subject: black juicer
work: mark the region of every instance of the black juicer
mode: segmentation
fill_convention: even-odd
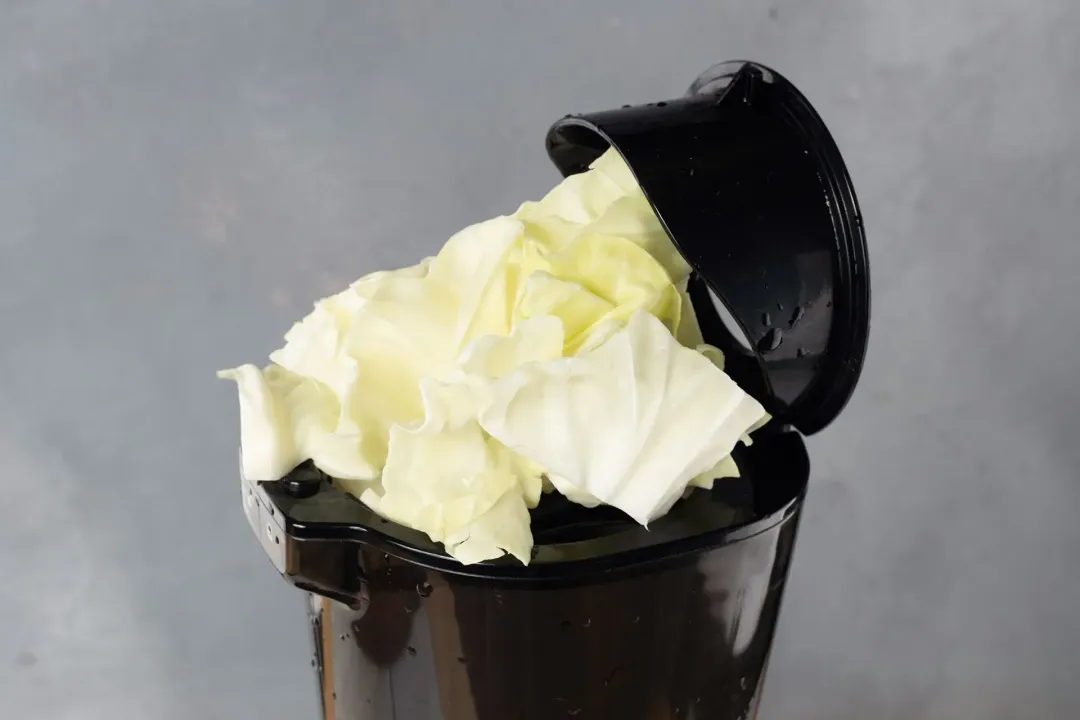
[[[766,407],[775,419],[735,453],[743,478],[718,481],[712,491],[697,490],[646,529],[610,508],[585,509],[551,495],[533,512],[534,556],[528,567],[510,559],[463,567],[423,534],[388,522],[342,492],[308,462],[277,482],[243,482],[247,517],[279,573],[309,594],[314,658],[324,720],[732,720],[755,718],[809,475],[809,463],[802,436],[822,430],[838,415],[853,391],[864,359],[869,323],[869,281],[863,225],[850,179],[834,141],[806,99],[776,72],[751,62],[732,62],[706,70],[682,98],[561,119],[547,134],[548,154],[564,176],[583,171],[611,145],[622,154],[673,241],[694,270],[690,292],[706,340],[725,351],[727,373]]]

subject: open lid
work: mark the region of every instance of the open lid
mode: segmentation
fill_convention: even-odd
[[[813,107],[793,85],[770,69],[748,61],[718,64],[701,75],[683,98],[602,112],[568,116],[555,123],[547,137],[548,154],[564,176],[582,172],[611,145],[622,155],[678,250],[694,270],[689,291],[706,341],[725,351],[727,373],[768,409],[778,423],[811,435],[825,427],[840,413],[855,388],[863,363],[869,329],[870,295],[865,235],[852,183],[836,145]]]

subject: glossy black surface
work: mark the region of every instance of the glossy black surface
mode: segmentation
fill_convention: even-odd
[[[736,456],[743,477],[718,481],[712,491],[696,491],[646,528],[618,513],[600,513],[603,519],[581,526],[596,512],[564,501],[559,495],[547,496],[533,515],[534,554],[528,567],[511,558],[465,566],[445,554],[441,546],[420,532],[383,520],[356,499],[336,489],[328,478],[322,482],[319,492],[309,497],[295,497],[278,481],[253,483],[254,508],[261,513],[251,521],[282,574],[293,583],[354,605],[365,583],[356,568],[356,550],[363,547],[390,554],[414,565],[464,577],[517,583],[524,587],[548,587],[586,583],[599,578],[663,566],[712,547],[733,544],[767,530],[796,512],[809,475],[809,463],[800,434],[775,430],[759,434],[752,446],[739,448]],[[314,472],[307,463],[286,477]],[[544,517],[547,502],[555,505],[554,517]]]
[[[564,118],[553,125],[547,140],[550,157],[564,175],[581,172],[609,146],[614,146],[626,161],[676,245],[696,272],[691,294],[708,341],[726,351],[728,373],[766,406],[775,417],[807,434],[819,431],[838,415],[854,390],[863,362],[869,328],[870,296],[865,238],[854,189],[836,145],[810,103],[784,78],[759,64],[737,62],[718,65],[698,78],[684,98]],[[710,289],[719,297],[750,342],[747,349],[722,325],[707,295]]]
[[[341,602],[310,595],[315,665],[326,720],[550,720],[563,717],[614,720],[697,718],[733,720],[755,716],[795,539],[808,468],[798,458],[803,443],[794,432],[759,443],[762,458],[777,454],[794,460],[766,483],[776,495],[752,497],[747,523],[672,547],[659,546],[668,553],[651,564],[642,563],[637,548],[615,555],[621,564],[593,564],[593,572],[565,576],[563,563],[540,563],[532,571],[551,582],[531,582],[499,572],[500,566],[439,565],[403,555],[393,544],[337,542],[333,546],[347,549],[335,571],[355,578]],[[326,584],[326,577],[303,577],[303,561],[285,575],[301,586]]]
[[[325,718],[340,720],[496,719],[577,717],[610,720],[695,717],[728,720],[750,717],[758,702],[810,469],[801,436],[792,431],[765,433],[739,457],[745,481],[720,482],[713,491],[697,491],[648,529],[612,517],[604,532],[563,533],[576,524],[538,517],[536,559],[528,568],[512,562],[463,566],[445,556],[434,543],[419,541],[411,531],[374,519],[367,508],[320,478],[316,494],[300,498],[288,492],[289,482],[245,483],[245,506],[252,525],[278,570],[296,586],[310,591],[317,674]],[[318,472],[305,465],[288,478],[309,482]]]
[[[574,587],[535,589],[512,583],[478,580],[419,567],[376,551],[362,551],[360,559],[368,578],[369,597],[356,609],[316,596],[310,597],[317,674],[326,720],[550,720],[561,718],[612,720],[741,719],[755,716],[797,527],[797,513],[762,534],[680,559],[662,569]]]

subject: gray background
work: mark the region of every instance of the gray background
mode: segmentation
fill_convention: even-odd
[[[435,249],[456,229],[538,197],[557,179],[541,148],[545,127],[561,114],[671,97],[712,62],[745,56],[775,65],[813,99],[845,152],[867,218],[875,293],[874,329],[864,382],[844,417],[811,444],[816,472],[761,716],[780,719],[1069,718],[1080,715],[1078,550],[1078,340],[1080,246],[1074,226],[1080,193],[1080,5],[1073,0],[678,2],[508,2],[220,0],[0,0],[0,488],[0,693],[6,718],[205,719],[314,717],[315,701],[300,594],[278,579],[242,520],[236,477],[237,411],[233,387],[212,378],[214,369],[263,358],[314,299],[373,269],[410,263]]]

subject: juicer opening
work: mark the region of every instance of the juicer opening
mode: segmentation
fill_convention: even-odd
[[[402,558],[412,563],[461,576],[533,583],[556,583],[594,576],[596,572],[613,572],[677,560],[684,555],[735,542],[765,532],[798,510],[809,479],[809,461],[803,440],[797,432],[781,429],[761,435],[750,447],[740,446],[734,454],[743,476],[717,481],[711,490],[697,489],[646,528],[612,508],[587,508],[558,497],[549,497],[533,512],[534,556],[527,567],[510,557],[464,566],[423,533],[382,519],[360,501],[338,489],[323,473],[320,491],[308,497],[296,496],[288,488],[289,475],[284,480],[257,483],[283,525],[282,545],[270,548],[288,558],[282,569],[294,583],[307,582],[324,595],[342,580],[336,568],[349,562],[358,546]],[[308,462],[294,473],[319,473]],[[350,586],[337,590],[347,595],[357,589]]]
[[[549,493],[542,497],[537,507],[530,512],[532,533],[535,545],[553,545],[583,541],[614,534],[635,525],[633,519],[617,509],[609,506],[599,506],[591,509],[572,502],[559,493]]]

